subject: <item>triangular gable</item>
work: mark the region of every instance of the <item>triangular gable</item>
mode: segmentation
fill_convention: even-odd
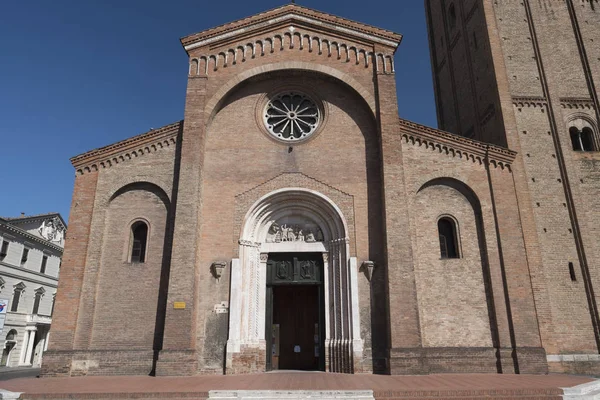
[[[287,24],[291,22],[300,23],[306,26],[312,26],[318,29],[330,31],[339,35],[364,41],[376,43],[396,49],[400,43],[402,35],[386,30],[357,22],[294,4],[289,4],[274,9],[197,33],[182,38],[181,42],[186,51],[224,41],[234,40],[237,36],[246,36],[262,30]]]
[[[51,219],[58,218],[60,222],[63,226],[63,229],[66,229],[67,225],[62,217],[59,213],[55,212],[46,213],[33,215],[25,215],[18,217],[2,217],[6,222],[14,226],[22,225],[40,220],[46,220]]]

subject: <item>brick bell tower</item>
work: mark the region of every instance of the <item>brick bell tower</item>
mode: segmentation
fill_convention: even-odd
[[[598,213],[600,205],[600,140],[598,128],[600,106],[597,89],[600,82],[600,42],[597,37],[600,20],[600,6],[597,0],[576,1],[572,0],[500,0],[425,0],[439,128],[477,140],[510,148],[518,153],[514,166],[514,177],[542,343],[546,351],[550,372],[599,373],[600,319],[598,308],[600,252]]]

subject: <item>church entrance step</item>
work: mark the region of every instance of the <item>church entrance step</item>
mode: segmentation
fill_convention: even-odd
[[[240,390],[236,391],[209,391],[209,399],[222,400],[330,400],[345,399],[368,400],[376,400],[373,396],[373,391],[369,390],[355,391],[321,391],[309,390],[287,391],[257,390]]]

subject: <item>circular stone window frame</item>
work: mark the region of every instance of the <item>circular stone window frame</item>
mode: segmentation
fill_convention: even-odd
[[[257,103],[255,114],[256,118],[256,122],[261,132],[272,141],[278,144],[286,146],[292,146],[309,142],[318,136],[322,131],[327,123],[329,112],[327,105],[316,94],[314,90],[305,86],[290,85],[281,87],[281,86],[262,95]],[[317,107],[319,114],[319,121],[317,126],[312,133],[305,137],[293,140],[283,139],[270,132],[266,123],[266,111],[268,103],[276,97],[286,93],[287,92],[297,93],[308,97]]]

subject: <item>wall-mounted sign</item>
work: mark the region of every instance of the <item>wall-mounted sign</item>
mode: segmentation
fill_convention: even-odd
[[[215,305],[213,311],[217,314],[228,313],[228,303],[227,301],[223,301],[220,303]]]
[[[0,299],[0,333],[2,333],[4,326],[6,317],[6,313],[8,308],[9,300],[7,299]]]
[[[0,314],[6,314],[8,308],[9,300],[5,299],[0,299]]]
[[[184,302],[174,302],[174,309],[185,309],[186,307],[186,303]]]

